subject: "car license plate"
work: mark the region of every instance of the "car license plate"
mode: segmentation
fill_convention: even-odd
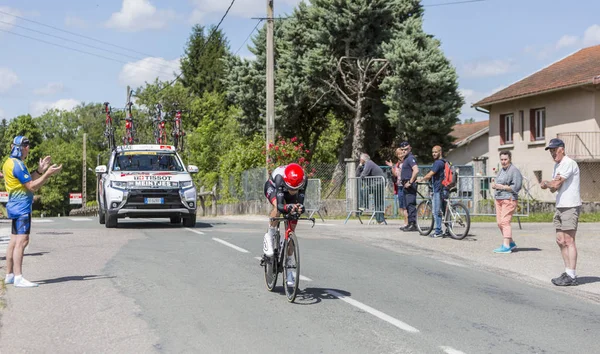
[[[164,198],[145,198],[145,204],[164,204]]]

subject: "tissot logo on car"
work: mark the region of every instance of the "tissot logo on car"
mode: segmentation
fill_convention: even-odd
[[[134,180],[156,180],[167,181],[171,180],[171,177],[173,176],[157,175],[139,175],[141,176],[136,175],[135,177],[134,175]]]

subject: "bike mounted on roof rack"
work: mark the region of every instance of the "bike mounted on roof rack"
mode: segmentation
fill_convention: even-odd
[[[132,113],[132,107],[133,103],[131,102],[131,98],[133,91],[132,89],[128,94],[128,97],[126,105],[125,133],[125,135],[123,138],[123,145],[131,145],[136,143],[137,141],[135,137],[136,129]]]
[[[112,151],[117,148],[116,147],[116,143],[114,135],[113,119],[111,115],[112,111],[112,109],[110,106],[109,102],[104,102],[104,113],[106,114],[105,123],[105,129],[104,134],[108,141],[110,151]]]
[[[167,144],[167,138],[166,127],[165,125],[166,121],[162,113],[162,106],[159,102],[155,107],[156,111],[156,115],[153,119],[154,135],[154,143],[156,144],[163,145]]]
[[[184,152],[184,138],[186,134],[183,129],[182,118],[182,113],[187,112],[177,108],[177,104],[174,104],[175,108],[176,108],[174,122],[172,132],[171,134],[173,138],[173,144],[176,150],[180,152]]]

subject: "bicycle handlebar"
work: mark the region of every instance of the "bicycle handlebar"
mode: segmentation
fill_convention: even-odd
[[[314,227],[315,223],[315,218],[300,218],[300,214],[294,213],[289,213],[291,214],[286,214],[282,217],[274,217],[270,218],[271,223],[272,222],[277,221],[301,221],[299,220],[307,221],[311,221],[312,223],[312,227]]]

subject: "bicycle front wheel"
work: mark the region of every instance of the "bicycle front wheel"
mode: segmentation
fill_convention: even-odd
[[[452,214],[449,217],[448,230],[450,235],[453,239],[462,240],[467,236],[470,229],[470,215],[468,210],[464,204],[457,202],[449,205],[449,212]]]
[[[273,291],[276,284],[278,275],[277,264],[278,255],[276,251],[272,257],[267,257],[263,255],[264,259],[263,268],[264,266],[264,274],[265,282],[266,286],[269,291]]]
[[[423,200],[417,207],[417,227],[420,235],[427,236],[432,232],[434,223],[433,214],[432,203],[428,200]]]
[[[288,240],[285,241],[282,252],[284,252],[283,272],[284,274],[283,279],[283,283],[286,295],[289,302],[294,302],[298,291],[300,272],[300,259],[298,241],[294,232],[290,232]]]

